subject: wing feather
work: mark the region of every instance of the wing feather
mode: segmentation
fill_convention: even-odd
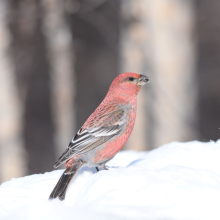
[[[96,121],[96,123],[93,122],[95,121],[88,121],[86,127],[85,125],[81,128],[79,130],[73,139],[72,139],[67,148],[62,155],[54,165],[55,169],[57,167],[69,159],[73,157],[78,155],[83,154],[99,146],[108,141],[108,140],[121,133],[125,127],[125,122],[123,122],[123,116],[125,115],[125,111],[122,109],[117,109],[111,112],[104,112],[98,116],[94,117]],[[91,127],[92,124],[96,124],[94,125],[96,126]]]

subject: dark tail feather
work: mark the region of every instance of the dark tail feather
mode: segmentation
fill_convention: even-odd
[[[59,180],[49,197],[49,201],[50,200],[54,199],[58,197],[61,201],[65,199],[65,196],[67,188],[71,180],[79,170],[82,167],[83,163],[81,162],[79,163],[74,164],[71,168],[67,168],[62,175]]]

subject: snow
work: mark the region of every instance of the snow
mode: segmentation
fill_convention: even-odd
[[[66,200],[62,202],[58,200],[48,201],[48,197],[59,178],[63,170],[57,170],[43,174],[38,174],[15,179],[4,183],[0,187],[0,219],[3,220],[36,220],[40,219],[44,220],[77,219],[82,220],[87,219],[93,220],[110,219],[119,220],[123,219],[176,220],[201,220],[220,219],[220,139],[219,141],[204,143],[196,141],[184,143],[173,142],[151,151],[147,152],[123,151],[117,154],[115,158],[108,163],[109,171],[103,170],[97,173],[95,169],[85,168],[81,169],[74,180],[72,181],[66,196]]]

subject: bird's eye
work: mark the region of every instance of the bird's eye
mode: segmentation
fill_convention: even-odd
[[[133,77],[129,77],[129,81],[134,81],[134,78]]]

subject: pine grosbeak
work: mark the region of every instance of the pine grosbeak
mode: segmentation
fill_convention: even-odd
[[[97,171],[99,171],[98,167],[101,167],[107,170],[105,164],[114,157],[117,152],[120,151],[128,139],[133,129],[136,116],[136,109],[137,95],[142,85],[146,84],[149,80],[146,76],[133,73],[125,73],[116,77],[112,83],[105,98],[98,107],[91,115],[77,133],[73,139],[72,139],[67,148],[55,164],[54,169],[66,162],[66,168],[52,192],[49,199],[54,199],[58,197],[60,200],[64,200],[67,188],[69,183],[75,174],[79,171],[82,166],[96,167]]]

